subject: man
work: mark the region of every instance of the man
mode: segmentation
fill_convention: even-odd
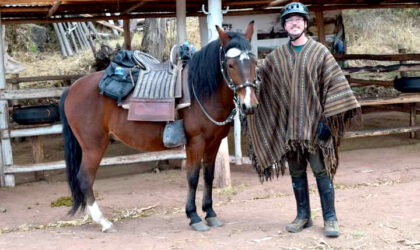
[[[290,38],[289,43],[277,48],[264,59],[259,68],[261,83],[259,96],[260,106],[254,115],[248,118],[249,130],[254,151],[254,164],[262,180],[272,177],[275,171],[278,177],[279,168],[284,175],[285,164],[287,160],[292,180],[293,188],[297,206],[297,215],[294,221],[286,226],[286,230],[290,232],[299,232],[312,225],[306,169],[308,161],[316,178],[321,201],[326,236],[333,237],[339,236],[339,230],[334,203],[334,188],[332,180],[338,165],[337,147],[344,132],[344,124],[353,117],[360,108],[344,75],[332,55],[325,46],[306,36],[305,31],[308,25],[308,11],[305,5],[298,2],[293,2],[286,5],[281,15],[281,21]]]

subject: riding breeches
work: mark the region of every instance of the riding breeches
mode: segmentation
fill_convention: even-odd
[[[306,173],[306,169],[309,161],[313,173],[315,177],[328,176],[325,166],[321,150],[319,148],[314,152],[308,152],[308,150],[301,150],[289,152],[287,156],[290,174],[293,177],[302,177]]]

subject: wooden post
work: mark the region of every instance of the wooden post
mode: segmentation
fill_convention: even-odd
[[[3,37],[3,26],[1,22],[1,11],[0,13],[0,93],[3,92],[6,85],[5,77],[4,58]],[[6,185],[5,180],[4,170],[5,166],[2,154],[3,149],[1,143],[0,144],[0,186],[2,187]],[[0,121],[6,118],[6,117],[3,113],[0,117]]]
[[[3,186],[13,187],[15,185],[14,180],[14,176],[9,174],[8,175],[4,174],[4,171],[8,165],[9,166],[13,164],[12,151],[11,143],[10,142],[10,138],[4,138],[3,135],[4,133],[8,132],[9,113],[8,108],[8,103],[7,99],[0,99],[0,137],[1,141],[0,146],[0,184]],[[3,34],[3,26],[0,21],[0,92],[1,94],[5,91],[6,87],[5,75],[4,60]],[[0,15],[0,19],[1,21],[1,13]]]
[[[411,105],[410,103],[410,127],[412,127],[416,126],[416,103],[412,103]],[[417,132],[414,131],[410,132],[410,137],[411,139],[415,139],[416,137],[416,133]]]
[[[181,162],[181,170],[186,171],[186,161],[184,158]]]
[[[177,43],[179,44],[183,44],[186,40],[187,35],[186,34],[186,0],[176,0],[176,11],[177,31]]]
[[[130,19],[125,19],[123,20],[124,38],[124,46],[123,46],[125,50],[131,50],[131,41],[130,24]]]
[[[11,88],[12,90],[16,90],[19,89],[19,82],[16,83],[12,84],[11,83]],[[16,105],[18,105],[18,100],[10,100],[9,102],[12,107]],[[19,77],[19,74],[13,74],[13,78],[16,79],[20,78]]]
[[[80,22],[75,23],[77,24],[77,29],[80,36],[80,38],[82,41],[84,48],[88,48],[89,47],[89,43],[87,41],[86,35],[82,26]]]
[[[58,23],[57,25],[58,25],[59,32],[62,37],[62,42],[63,40],[64,47],[66,50],[68,55],[71,56],[73,55],[73,50],[72,50],[69,42],[67,37],[62,23]]]
[[[76,54],[79,52],[79,48],[78,48],[74,34],[74,30],[70,30],[72,29],[72,24],[70,23],[63,23],[64,27],[71,32],[69,33],[71,40],[71,41]]]
[[[231,185],[230,170],[229,157],[228,146],[228,142],[227,138],[224,138],[220,146],[218,153],[216,157],[214,179],[214,185],[219,188],[223,187],[227,187]]]
[[[44,157],[43,147],[42,143],[41,136],[33,136],[35,137],[31,137],[32,147],[32,151],[33,155],[34,163],[39,163],[43,161]],[[36,171],[35,170],[34,175],[36,181],[45,180],[45,178],[44,171]]]
[[[413,104],[409,104],[410,110],[410,118],[409,123],[410,127],[416,125],[416,103],[411,103]],[[409,138],[414,139],[416,138],[416,133],[417,132],[413,131],[411,132],[410,133]],[[407,52],[408,51],[404,48],[399,48],[399,54],[406,54]],[[406,77],[408,76],[407,73],[402,71],[401,73],[400,71],[400,77]],[[400,64],[404,64],[407,62],[405,61],[400,61]]]
[[[324,26],[324,19],[323,12],[321,11],[317,11],[315,12],[316,16],[317,27],[318,35],[318,42],[319,42],[325,45],[326,43],[325,33]]]
[[[64,58],[68,56],[67,52],[65,48],[64,43],[62,39],[62,36],[60,35],[60,31],[58,27],[58,24],[57,23],[53,23],[53,26],[59,42],[60,46],[61,53]]]

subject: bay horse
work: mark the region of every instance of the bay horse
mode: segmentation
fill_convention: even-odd
[[[191,228],[198,231],[204,231],[209,230],[209,226],[221,226],[222,222],[217,217],[212,206],[212,185],[214,177],[215,158],[222,139],[227,136],[230,128],[229,123],[232,119],[232,110],[240,109],[246,113],[252,113],[258,104],[255,92],[258,84],[255,68],[257,61],[255,56],[251,52],[250,41],[253,33],[254,25],[253,20],[248,26],[244,34],[232,32],[225,32],[216,26],[220,38],[212,42],[193,55],[188,64],[189,69],[188,82],[192,98],[190,107],[180,110],[180,116],[184,121],[184,125],[187,138],[186,151],[186,167],[188,186],[188,190],[186,206],[186,214],[190,221]],[[60,102],[60,112],[62,117],[67,177],[73,201],[73,205],[68,214],[73,215],[79,210],[84,210],[86,206],[89,214],[93,221],[101,225],[104,232],[115,231],[112,223],[104,217],[94,197],[93,186],[98,167],[108,145],[111,134],[126,145],[142,151],[157,151],[166,149],[163,144],[162,137],[166,122],[153,122],[127,121],[128,110],[119,107],[114,100],[99,93],[98,84],[104,72],[96,72],[77,80],[62,96]],[[206,214],[207,225],[203,223],[196,210],[196,191],[199,179],[199,172],[202,165],[205,184],[203,198],[202,209]],[[227,118],[224,122],[216,122]]]

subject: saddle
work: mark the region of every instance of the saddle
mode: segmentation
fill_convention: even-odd
[[[141,68],[137,81],[137,83],[134,89],[127,98],[124,104],[128,104],[129,109],[128,120],[141,121],[171,121],[175,120],[175,98],[181,98],[182,95],[181,82],[177,82],[177,76],[182,70],[179,64],[174,66],[169,60],[165,62],[161,63],[150,55],[139,51],[135,51],[134,56]]]
[[[104,94],[117,100],[120,106],[129,110],[128,116],[128,120],[135,121],[174,121],[176,117],[176,110],[190,106],[190,98],[187,80],[187,69],[185,61],[178,56],[180,46],[174,46],[171,52],[171,59],[165,62],[161,63],[154,57],[146,53],[138,51],[120,51],[114,60],[106,70],[104,76],[99,85],[100,93]]]

